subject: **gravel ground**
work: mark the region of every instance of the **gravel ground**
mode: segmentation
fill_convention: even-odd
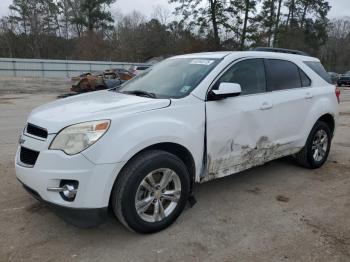
[[[26,193],[16,179],[14,171],[14,157],[18,137],[29,111],[38,105],[56,99],[57,93],[65,89],[63,81],[40,81],[40,85],[31,79],[28,85],[41,87],[30,89],[30,94],[22,88],[28,81],[20,87],[12,83],[17,89],[12,91],[7,87],[0,86],[0,257],[0,261],[195,261],[350,261],[350,94],[350,90],[343,89],[340,122],[333,144],[328,162],[319,170],[308,170],[297,166],[293,160],[287,158],[271,162],[263,166],[246,171],[236,175],[199,185],[195,189],[195,195],[198,202],[193,208],[187,208],[174,225],[162,232],[150,235],[141,235],[130,232],[111,216],[106,223],[96,228],[88,229],[80,229],[67,224],[57,217],[44,205],[39,203]]]
[[[41,78],[25,77],[21,78],[21,77],[17,78],[11,77],[0,77],[0,94],[17,94],[21,93],[30,94],[40,94],[65,93],[69,92],[71,84],[70,79],[60,78]]]

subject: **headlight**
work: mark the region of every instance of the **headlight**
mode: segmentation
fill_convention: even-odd
[[[62,150],[69,155],[73,155],[79,153],[87,148],[99,140],[108,129],[110,125],[110,120],[102,120],[98,121],[94,121],[81,123],[69,126],[60,131],[56,136],[48,149],[58,150]]]

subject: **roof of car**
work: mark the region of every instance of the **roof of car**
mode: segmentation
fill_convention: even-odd
[[[216,59],[220,59],[234,52],[230,51],[218,51],[216,52],[209,52],[193,53],[181,55],[179,55],[172,58],[207,58]]]
[[[277,52],[257,51],[221,51],[217,52],[212,52],[194,53],[176,56],[172,58],[198,58],[217,59],[221,59],[229,55],[245,57],[250,56],[258,56],[272,58],[283,58],[288,59],[292,58],[301,59],[304,61],[319,61],[318,59],[310,56],[306,56],[297,54],[281,53]]]

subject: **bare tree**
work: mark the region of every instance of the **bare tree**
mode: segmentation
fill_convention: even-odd
[[[153,11],[150,18],[158,20],[161,24],[167,25],[170,21],[171,16],[171,12],[166,8],[160,5],[158,5],[153,8]]]

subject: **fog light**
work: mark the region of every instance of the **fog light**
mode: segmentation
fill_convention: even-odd
[[[75,186],[69,185],[65,185],[61,188],[63,188],[63,191],[62,192],[65,197],[70,198],[74,198],[76,194],[77,190],[73,187]]]
[[[51,187],[46,189],[49,191],[54,192],[58,192],[64,200],[71,202],[75,199],[77,192],[79,182],[75,180],[61,180],[60,185],[60,187]]]

